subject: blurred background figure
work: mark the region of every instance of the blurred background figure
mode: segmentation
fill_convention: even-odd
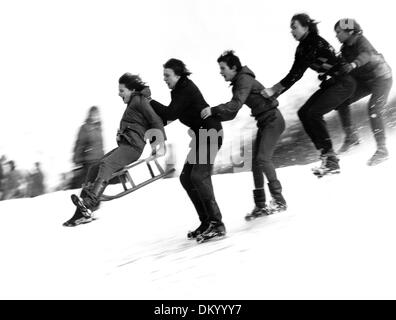
[[[2,200],[3,193],[3,182],[4,178],[5,178],[3,169],[3,165],[6,161],[6,158],[3,154],[0,158],[0,200]]]
[[[23,198],[26,193],[26,184],[25,180],[21,174],[17,169],[14,161],[8,161],[3,164],[3,172],[4,176],[3,183],[3,191],[2,200],[6,200],[16,198]]]
[[[70,189],[71,180],[72,176],[72,173],[61,173],[60,177],[60,181],[58,186],[55,189],[55,191],[62,191]]]
[[[41,165],[39,162],[35,162],[35,168],[33,172],[29,175],[29,189],[28,193],[30,197],[35,197],[41,195],[45,193],[44,176],[44,175],[41,169]]]
[[[96,106],[92,106],[89,110],[85,123],[80,128],[74,149],[73,161],[76,166],[73,173],[73,177],[70,184],[71,189],[81,188],[81,187],[88,172],[89,167],[98,162],[104,155],[103,145],[102,130],[99,108]]]

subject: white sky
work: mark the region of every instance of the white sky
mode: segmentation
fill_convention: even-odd
[[[334,37],[333,24],[342,17],[354,17],[359,21],[369,39],[393,66],[396,57],[393,43],[392,2],[383,0],[365,4],[360,1],[334,1],[324,3],[320,1],[267,1],[257,0],[233,1],[187,0],[105,1],[78,1],[15,0],[0,2],[1,51],[0,56],[0,152],[15,160],[19,166],[29,169],[35,160],[43,161],[44,169],[50,165],[60,172],[69,169],[72,149],[78,128],[85,118],[88,108],[93,105],[100,105],[103,118],[106,152],[115,145],[114,137],[124,106],[117,94],[118,77],[125,72],[139,73],[151,87],[154,97],[163,102],[169,102],[169,91],[162,80],[162,64],[169,58],[174,57],[182,59],[193,73],[192,78],[200,88],[209,104],[214,105],[230,99],[230,89],[218,73],[217,58],[223,50],[233,48],[240,57],[242,62],[254,70],[259,80],[266,86],[272,85],[283,77],[290,68],[297,43],[291,38],[289,30],[289,20],[294,13],[306,12],[320,22],[320,33],[338,49],[339,45]],[[314,75],[308,75],[294,88],[293,95],[302,90],[301,95],[309,97],[305,89],[316,85]]]

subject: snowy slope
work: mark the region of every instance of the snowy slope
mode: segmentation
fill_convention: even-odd
[[[252,181],[249,173],[216,175],[213,179],[216,194],[228,231],[228,237],[222,240],[199,245],[185,238],[186,232],[197,225],[197,217],[177,179],[161,180],[118,200],[104,203],[98,214],[99,219],[93,223],[73,228],[64,228],[61,224],[73,214],[73,206],[69,198],[71,191],[62,191],[35,198],[4,201],[0,203],[0,285],[0,299],[37,298],[178,299],[219,299],[338,298],[396,298],[396,261],[394,253],[396,241],[396,222],[393,180],[396,167],[396,156],[376,168],[366,167],[365,162],[375,148],[369,138],[364,145],[342,157],[342,174],[318,179],[309,172],[312,165],[287,167],[278,170],[289,206],[288,212],[267,217],[248,223],[242,218],[253,205],[251,197]],[[389,142],[392,154],[396,155],[394,136]]]

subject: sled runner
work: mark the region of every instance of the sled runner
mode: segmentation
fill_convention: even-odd
[[[117,172],[112,175],[111,179],[115,178],[119,179],[123,187],[123,191],[113,195],[109,195],[103,194],[100,199],[102,201],[108,201],[119,198],[137,190],[144,186],[145,186],[174,172],[175,168],[170,169],[165,171],[162,167],[157,160],[161,155],[152,155],[145,159],[142,159],[127,166],[121,170]],[[137,184],[134,181],[129,171],[134,167],[141,165],[141,164],[145,163],[150,174],[151,178]],[[156,169],[152,169],[154,164],[155,166]]]

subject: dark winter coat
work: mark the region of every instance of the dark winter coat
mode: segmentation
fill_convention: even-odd
[[[80,165],[91,162],[99,160],[104,155],[103,146],[102,131],[100,122],[94,123],[87,121],[81,127],[78,134],[74,149],[74,153],[73,162]]]
[[[231,100],[227,103],[216,106],[211,109],[213,116],[223,121],[231,120],[234,119],[240,108],[245,104],[251,109],[251,115],[258,119],[265,113],[268,111],[273,110],[278,106],[278,101],[264,98],[260,92],[265,88],[260,82],[255,79],[255,74],[246,65],[235,76],[231,83],[233,96]]]
[[[148,99],[139,93],[137,93],[132,95],[131,99],[122,117],[118,134],[122,138],[123,138],[133,147],[139,151],[143,151],[149,128],[150,129],[157,129],[161,131],[163,140],[166,140],[165,132],[162,120],[155,112],[148,101]]]
[[[151,99],[150,103],[156,112],[165,121],[163,122],[179,119],[181,123],[187,126],[196,132],[201,128],[208,129],[214,129],[218,131],[222,129],[221,123],[216,119],[209,117],[203,121],[200,114],[203,109],[209,106],[203,97],[197,86],[187,77],[183,76],[178,81],[175,87],[171,92],[171,102],[168,107],[163,105],[157,101]]]
[[[343,44],[341,48],[341,54],[346,61],[350,63],[354,62],[358,66],[350,73],[357,81],[369,81],[378,78],[388,78],[392,77],[392,72],[390,66],[386,62],[382,55],[378,53],[369,41],[362,35],[353,35],[349,42]]]
[[[306,37],[301,41],[297,47],[295,55],[295,59],[291,69],[287,75],[279,83],[285,88],[283,92],[288,89],[301,78],[307,69],[310,68],[319,73],[327,73],[331,68],[333,72],[338,72],[337,66],[342,64],[342,59],[336,56],[334,48],[324,39],[315,33],[308,33]]]

